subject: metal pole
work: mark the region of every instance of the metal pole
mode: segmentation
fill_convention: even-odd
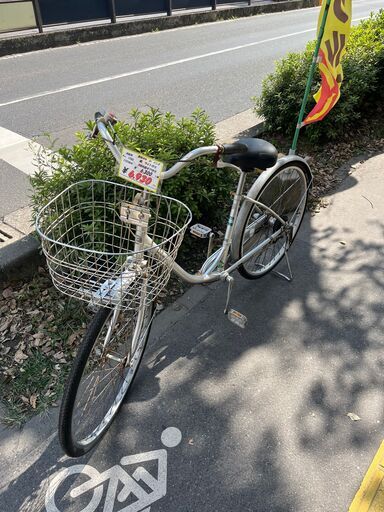
[[[318,37],[315,49],[313,56],[305,91],[301,106],[296,128],[292,144],[289,154],[295,154],[300,130],[304,115],[304,113],[310,91],[316,66],[321,42],[324,32],[325,25],[331,1],[332,0],[327,0],[326,3],[321,23]]]
[[[110,7],[111,19],[111,23],[116,23],[116,11],[115,0],[110,0]]]
[[[251,6],[252,2],[252,0],[248,0],[248,6]]]
[[[217,10],[217,0],[211,0],[212,10]]]
[[[172,16],[172,0],[167,0],[167,16]]]
[[[43,31],[43,25],[41,13],[39,4],[39,0],[33,0],[33,6],[35,17],[36,22],[39,33],[42,33]]]

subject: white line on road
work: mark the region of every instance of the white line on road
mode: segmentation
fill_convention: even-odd
[[[0,107],[3,107],[28,101],[39,98],[57,94],[90,86],[99,84],[120,79],[145,73],[152,71],[161,69],[214,56],[247,48],[299,35],[311,32],[315,32],[316,28],[314,28],[296,32],[241,45],[216,51],[198,55],[166,63],[137,70],[119,74],[90,81],[83,82],[64,87],[27,96],[6,102],[0,103]],[[352,21],[354,22],[359,21],[369,18],[368,17],[358,18]]]
[[[198,55],[166,63],[137,70],[102,78],[96,80],[88,81],[48,91],[43,92],[2,103],[0,103],[0,107],[7,106],[47,96],[95,85],[128,77],[141,74],[160,69],[214,56],[243,49],[262,44],[275,41],[294,36],[315,31],[315,28],[301,31],[249,43],[208,53]]]
[[[0,126],[0,159],[4,160],[4,161],[28,175],[32,175],[35,170],[33,163],[33,154],[30,147],[31,140]]]

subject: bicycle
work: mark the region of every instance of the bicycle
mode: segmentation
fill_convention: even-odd
[[[177,200],[140,187],[100,180],[87,180],[73,184],[43,207],[37,217],[36,226],[54,285],[65,294],[87,302],[98,309],[88,327],[77,353],[64,391],[59,420],[59,438],[65,454],[75,457],[85,454],[99,442],[111,424],[132,384],[143,356],[154,314],[154,301],[165,286],[172,272],[188,283],[202,284],[220,280],[228,282],[228,293],[224,311],[230,320],[241,327],[245,327],[246,317],[229,307],[233,278],[230,274],[236,269],[247,279],[261,278],[273,269],[285,257],[288,265],[290,281],[292,275],[287,253],[301,225],[312,180],[311,170],[305,160],[295,155],[286,156],[278,160],[276,148],[268,142],[258,139],[243,138],[232,144],[215,145],[193,149],[167,170],[159,171],[158,162],[121,148],[114,127],[116,118],[110,114],[95,113],[94,137],[100,134],[120,166],[120,173],[130,173],[138,185],[149,188],[152,180],[162,182],[173,177],[195,159],[204,155],[213,155],[215,167],[232,169],[240,174],[221,247],[212,253],[212,231],[205,226],[195,225],[190,228],[194,235],[209,238],[208,257],[197,274],[188,273],[174,261],[192,216],[188,207]],[[247,193],[243,195],[247,171],[262,170]]]

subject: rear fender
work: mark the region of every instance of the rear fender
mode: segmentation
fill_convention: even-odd
[[[248,197],[254,200],[258,195],[265,184],[277,170],[289,163],[298,163],[303,170],[307,177],[308,181],[311,187],[313,177],[311,170],[306,160],[296,155],[288,155],[279,159],[275,165],[263,172],[255,181],[247,193],[247,197]],[[239,212],[236,222],[231,247],[231,258],[236,261],[240,256],[241,229],[248,216],[253,204],[245,200],[244,200]]]

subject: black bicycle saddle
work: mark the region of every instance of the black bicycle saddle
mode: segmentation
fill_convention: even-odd
[[[255,138],[240,138],[233,144],[227,146],[232,148],[231,154],[226,154],[226,145],[224,145],[224,155],[222,156],[222,160],[237,166],[241,168],[243,172],[249,172],[255,169],[264,170],[272,166],[276,163],[278,155],[276,148],[270,143],[264,140]],[[233,151],[237,144],[243,149],[237,153]]]

